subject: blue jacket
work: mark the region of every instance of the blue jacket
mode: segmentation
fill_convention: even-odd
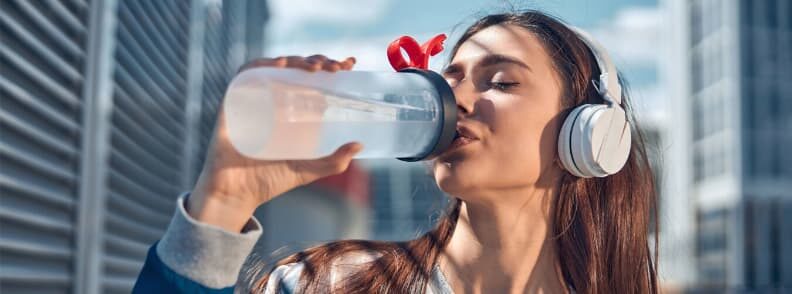
[[[256,219],[252,218],[240,232],[230,232],[218,227],[200,222],[190,217],[185,208],[184,203],[189,196],[186,192],[178,198],[174,215],[164,235],[148,251],[146,260],[133,289],[133,293],[232,293],[240,272],[246,259],[254,247],[262,232],[261,227]]]
[[[149,249],[146,260],[133,289],[132,293],[201,293],[218,294],[233,293],[233,286],[219,289],[209,288],[176,273],[163,263],[156,252],[157,242]]]

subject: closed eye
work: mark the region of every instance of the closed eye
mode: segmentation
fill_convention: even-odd
[[[490,82],[490,87],[497,90],[502,91],[506,91],[511,89],[515,87],[520,84],[517,82]]]

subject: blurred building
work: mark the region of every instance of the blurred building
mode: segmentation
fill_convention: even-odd
[[[668,76],[673,87],[669,90],[679,116],[675,130],[680,130],[678,162],[690,162],[690,173],[684,183],[684,195],[689,196],[694,209],[693,230],[686,231],[694,237],[692,245],[695,268],[695,289],[765,292],[775,290],[792,291],[792,206],[792,154],[788,147],[792,141],[792,27],[792,2],[784,0],[670,0],[665,2],[673,20],[668,24],[674,40],[673,54],[668,61]]]
[[[254,250],[256,258],[251,259],[250,262],[274,262],[287,255],[312,246],[334,240],[347,239],[369,239],[371,235],[370,209],[371,191],[368,171],[360,166],[358,162],[353,162],[344,173],[324,178],[307,186],[299,187],[275,198],[258,208],[254,215],[262,222],[263,233]]]
[[[372,238],[383,240],[406,240],[413,239],[432,229],[434,225],[444,210],[449,198],[438,188],[426,162],[409,163],[392,160],[367,161],[367,167],[371,171],[372,217]]]
[[[329,241],[345,239],[367,239],[397,241],[413,239],[432,229],[448,202],[448,198],[438,188],[425,163],[410,163],[387,159],[355,160],[347,172],[340,175],[323,179],[316,183],[290,191],[261,206],[255,213],[264,225],[264,232],[255,249],[255,257],[248,262],[271,262],[302,249]]]
[[[0,0],[0,293],[129,293],[149,246],[160,237],[173,212],[176,196],[190,187],[201,165],[217,106],[229,78],[244,59],[262,54],[265,24],[268,18],[266,2],[262,0],[232,1],[208,0],[179,1],[141,0],[60,0],[44,1]]]

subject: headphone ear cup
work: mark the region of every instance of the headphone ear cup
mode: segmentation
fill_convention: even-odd
[[[602,113],[595,118],[596,121],[591,121],[591,138],[592,146],[596,148],[591,150],[590,156],[597,169],[601,171],[606,175],[614,174],[621,170],[628,159],[631,147],[631,131],[629,123],[626,120],[626,112],[620,107],[616,106],[614,107],[607,107]]]
[[[579,127],[572,127],[572,145],[578,169],[584,174],[590,177],[604,177],[618,172],[624,165],[629,154],[631,137],[624,110],[617,106],[611,107],[604,105],[596,105],[581,112],[579,120]],[[575,142],[576,138],[580,141]]]
[[[585,178],[594,177],[604,177],[618,172],[623,166],[628,158],[631,145],[631,134],[624,110],[617,106],[610,107],[606,105],[596,104],[587,104],[576,107],[566,118],[559,134],[558,150],[563,166],[571,173],[576,176]]]
[[[607,106],[599,104],[589,105],[582,110],[576,122],[572,127],[571,139],[572,155],[575,160],[576,166],[584,177],[603,177],[608,175],[599,168],[593,155],[595,149],[597,149],[593,143],[593,135],[596,123]]]
[[[558,137],[558,154],[565,169],[574,175],[580,177],[585,177],[583,173],[579,170],[575,161],[572,140],[573,134],[573,129],[576,124],[578,124],[578,120],[581,112],[590,105],[584,104],[573,109],[565,119]]]

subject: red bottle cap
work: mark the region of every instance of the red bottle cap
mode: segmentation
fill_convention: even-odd
[[[387,50],[388,59],[392,67],[397,71],[410,67],[424,69],[428,69],[428,62],[430,57],[439,54],[443,49],[443,43],[447,38],[445,34],[439,34],[422,45],[419,46],[417,41],[413,38],[409,36],[403,36],[390,43]],[[409,59],[409,63],[402,54],[401,49],[404,49]]]

